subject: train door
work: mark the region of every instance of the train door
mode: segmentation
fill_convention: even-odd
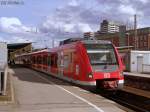
[[[63,51],[59,52],[58,53],[58,67],[59,75],[62,76],[63,76],[63,73],[64,69],[63,71],[64,67],[63,56]]]
[[[80,76],[79,75],[79,68],[80,70],[79,63],[80,61],[78,57],[78,53],[75,51],[73,54],[73,71],[74,71],[73,75],[73,79],[78,80]]]
[[[48,60],[47,58],[48,64],[48,72],[51,72],[51,57],[49,52],[48,54],[48,58],[47,56]]]
[[[48,63],[47,59],[48,55],[46,54],[44,54],[43,57],[43,69],[44,71],[48,71]]]
[[[58,60],[58,53],[55,52],[51,54],[51,72],[55,74],[58,74],[58,62],[57,64]]]
[[[141,73],[142,71],[143,73],[143,56],[138,56],[137,59],[137,72]]]
[[[74,56],[73,58],[73,52],[74,51],[70,52],[70,76],[73,80],[74,76],[73,65],[74,65],[73,60]]]

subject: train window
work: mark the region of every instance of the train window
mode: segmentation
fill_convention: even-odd
[[[58,57],[57,55],[55,56],[54,67],[57,67],[57,63]]]
[[[110,44],[96,44],[92,46],[90,43],[90,45],[86,44],[85,47],[86,45],[88,55],[90,59],[92,65],[97,65],[104,64],[117,65],[117,61],[114,50],[113,46]]]
[[[55,56],[51,55],[50,65],[53,66],[54,64],[54,57]]]
[[[71,52],[70,54],[70,63],[72,63],[72,58],[73,54]]]
[[[48,57],[48,66],[52,65],[51,64],[51,59],[49,55]]]
[[[39,56],[37,56],[37,64],[39,64]]]
[[[37,64],[42,64],[42,57],[41,56],[37,56]]]
[[[42,64],[42,56],[40,56],[39,59],[39,63]]]
[[[45,65],[48,65],[48,57],[46,55]]]
[[[100,49],[112,49],[114,47],[110,44],[84,44],[84,45],[86,49],[91,49],[89,50],[93,49],[91,50],[95,49],[93,50]]]
[[[45,54],[43,57],[43,64],[46,65],[47,65],[47,56]]]
[[[32,59],[32,63],[35,64],[36,63],[35,56],[33,56]]]
[[[69,60],[69,56],[68,55],[64,55],[64,68],[68,68],[70,61]]]
[[[37,61],[37,56],[35,56],[35,64],[39,63]]]

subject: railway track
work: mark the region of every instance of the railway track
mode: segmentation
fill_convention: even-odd
[[[137,95],[123,91],[119,90],[112,94],[112,92],[108,91],[96,91],[96,95],[97,94],[103,95],[102,96],[114,101],[124,106],[133,110],[137,112],[150,112],[150,99],[142,96]]]

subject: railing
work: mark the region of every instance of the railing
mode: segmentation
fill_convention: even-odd
[[[2,95],[6,95],[6,89],[7,83],[7,79],[8,67],[6,63],[4,67],[0,69],[0,94]]]
[[[142,64],[142,72],[146,73],[150,73],[150,65],[148,64]]]

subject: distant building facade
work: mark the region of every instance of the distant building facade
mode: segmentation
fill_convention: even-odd
[[[101,33],[96,35],[95,38],[99,40],[106,40],[111,41],[114,45],[118,47],[119,45],[120,47],[119,42],[119,33],[117,32],[115,33],[109,33],[103,34]]]
[[[118,47],[123,46],[133,46],[134,49],[136,47],[134,46],[138,46],[137,49],[138,50],[150,50],[150,27],[145,27],[147,28],[141,28],[137,29],[137,36],[135,39],[135,31],[133,30],[129,30],[127,31],[123,30],[119,32],[111,33],[107,33],[95,32],[94,35],[96,39],[101,40],[107,40],[111,41],[114,45]],[[136,39],[137,41],[137,42],[135,41]],[[87,36],[86,39],[88,38]],[[137,45],[135,44],[139,44]]]
[[[111,22],[113,21],[103,20],[103,22],[101,24],[100,29],[101,33],[112,33],[119,32],[119,25],[120,27],[119,23]]]
[[[133,30],[128,30],[126,33],[126,43],[130,46],[134,46],[134,48],[136,44],[138,50],[150,50],[150,27],[145,27],[147,28],[143,28],[137,29],[137,36],[135,39],[135,31]],[[138,41],[135,41],[136,40]]]
[[[95,37],[95,32],[85,32],[84,34],[84,38],[87,39],[91,39]]]
[[[8,44],[7,46],[8,50],[8,59],[11,63],[12,62],[14,61],[16,56],[19,55],[26,53],[28,53],[32,52],[32,43],[16,43],[12,44]]]

